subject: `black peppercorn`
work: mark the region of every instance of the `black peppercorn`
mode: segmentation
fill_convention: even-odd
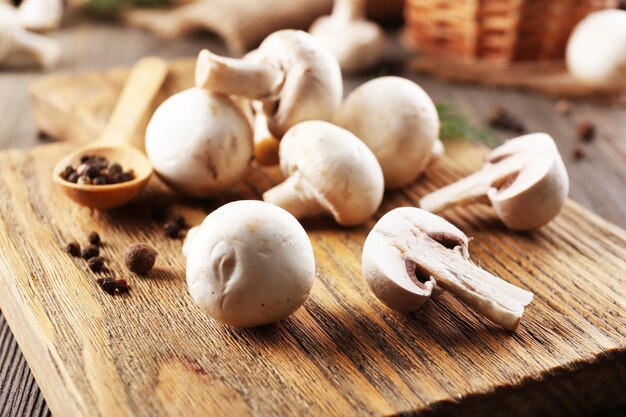
[[[89,243],[93,245],[98,245],[102,242],[98,233],[94,231],[93,231],[89,233],[88,238]]]
[[[105,277],[107,278],[101,278],[97,280],[97,282],[102,289],[106,292],[111,295],[114,295],[115,292],[118,287],[117,282],[114,278],[110,277]]]
[[[173,221],[169,221],[164,224],[164,231],[167,237],[173,238],[178,238],[180,234],[180,229],[178,225],[174,222]]]
[[[187,225],[186,220],[184,216],[180,214],[176,214],[172,219],[173,222],[181,229],[183,229],[187,227]]]
[[[85,247],[82,252],[82,257],[86,260],[88,260],[99,255],[100,252],[98,247],[94,245],[90,245],[86,247]]]
[[[126,280],[122,278],[116,280],[116,285],[117,289],[120,294],[127,293],[129,292],[130,288]]]
[[[81,248],[79,243],[75,241],[71,241],[73,242],[68,243],[66,247],[66,251],[73,257],[77,257],[81,255]]]
[[[151,270],[155,263],[158,252],[150,246],[144,243],[136,243],[129,245],[124,254],[124,263],[131,271],[140,275],[145,275]]]
[[[104,259],[98,256],[90,258],[87,262],[88,266],[92,271],[96,273],[101,272],[104,270]]]

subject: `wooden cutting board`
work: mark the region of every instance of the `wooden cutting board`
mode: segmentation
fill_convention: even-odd
[[[53,187],[50,173],[55,162],[75,145],[57,144],[0,153],[0,305],[24,353],[55,417],[198,416],[258,416],[559,415],[578,416],[626,403],[626,361],[626,233],[570,201],[555,222],[533,233],[507,232],[487,206],[448,211],[448,218],[473,238],[470,247],[475,262],[536,295],[514,335],[488,323],[448,295],[428,303],[416,314],[400,315],[384,307],[372,296],[360,274],[361,245],[376,219],[359,228],[340,228],[327,219],[303,222],[314,245],[318,277],[308,302],[291,317],[277,324],[244,331],[219,325],[196,308],[186,289],[181,241],[167,239],[150,214],[155,205],[168,204],[195,225],[220,204],[239,198],[256,198],[281,178],[276,170],[253,168],[243,183],[215,202],[181,200],[154,179],[140,200],[125,208],[103,213],[76,206]],[[43,106],[42,90],[51,110],[50,123],[80,142],[98,135],[124,80],[124,71],[73,76],[56,76],[33,85],[36,106]],[[422,179],[406,189],[387,194],[377,217],[397,206],[414,205],[420,196],[478,168],[486,148],[458,139],[447,143],[447,153]],[[112,297],[100,289],[86,263],[63,252],[64,243],[77,238],[82,244],[91,229],[101,234],[110,275],[127,278],[132,288],[129,295]],[[127,272],[119,258],[128,243],[147,241],[160,251],[156,269],[144,279]],[[169,92],[190,83],[189,64],[177,63],[165,89]]]

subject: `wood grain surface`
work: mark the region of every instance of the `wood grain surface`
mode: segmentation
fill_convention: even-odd
[[[626,227],[626,208],[623,185],[626,181],[626,170],[623,163],[626,157],[626,110],[573,102],[572,116],[562,117],[554,109],[554,101],[538,96],[503,90],[487,89],[470,85],[454,85],[432,78],[403,73],[423,86],[436,101],[445,101],[451,103],[471,120],[479,124],[484,120],[494,104],[503,104],[511,112],[522,119],[529,130],[545,130],[555,138],[564,156],[572,184],[571,197],[606,218]],[[75,71],[131,64],[145,54],[155,54],[166,57],[188,56],[205,46],[218,52],[224,48],[216,39],[204,36],[176,41],[163,41],[136,30],[122,28],[112,23],[70,19],[63,30],[52,35],[62,42],[64,50],[60,71]],[[0,416],[15,417],[49,415],[49,411],[6,323],[0,314]],[[42,76],[40,72],[0,72],[0,148],[14,147],[25,148],[38,143],[36,126],[32,121],[27,85]],[[587,157],[575,161],[570,152],[579,144],[575,138],[575,125],[581,120],[592,120],[599,131],[594,143],[583,146]],[[405,59],[406,54],[395,44],[388,52],[388,59],[395,61]],[[371,75],[346,78],[346,92],[351,90]],[[621,407],[600,415],[615,417],[624,415],[626,408]],[[387,64],[380,71],[389,72]],[[500,138],[507,138],[507,133],[501,133]]]
[[[221,326],[200,313],[186,292],[180,242],[166,239],[159,225],[150,220],[150,210],[160,202],[166,202],[196,225],[215,207],[231,199],[255,198],[281,179],[275,170],[252,169],[245,182],[221,201],[181,201],[155,181],[139,201],[124,209],[101,213],[76,206],[52,187],[50,168],[72,145],[48,145],[29,151],[9,151],[0,155],[1,200],[0,243],[4,249],[0,259],[2,296],[1,304],[53,412],[59,416],[170,416],[208,412],[219,415],[394,415],[419,412],[441,415],[515,415],[558,414],[579,415],[626,403],[620,384],[626,383],[625,280],[621,273],[626,269],[626,233],[570,202],[558,220],[534,233],[516,234],[504,229],[489,208],[477,207],[449,212],[449,219],[474,238],[471,247],[476,263],[537,294],[516,334],[509,334],[478,317],[447,295],[413,315],[403,316],[384,308],[370,293],[360,274],[361,245],[374,220],[360,228],[342,229],[325,219],[305,222],[316,256],[319,277],[304,308],[280,324],[252,330],[239,330]],[[487,148],[462,140],[447,142],[448,152],[421,181],[399,192],[388,193],[378,216],[396,206],[413,205],[422,194],[477,169]],[[104,252],[113,275],[128,278],[133,288],[129,296],[111,297],[100,290],[84,262],[70,257],[61,249],[68,240],[81,239],[92,229],[99,231],[105,241]],[[119,259],[124,247],[134,241],[148,241],[160,251],[158,267],[147,279],[127,273]],[[184,63],[173,70],[171,89],[190,70]],[[115,90],[103,75],[94,78]],[[591,377],[604,384],[585,384]],[[89,114],[88,101],[82,109]]]

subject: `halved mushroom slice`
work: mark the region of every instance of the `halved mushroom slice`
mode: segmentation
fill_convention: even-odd
[[[537,228],[547,223],[557,216],[563,206],[569,190],[569,180],[563,161],[552,138],[544,133],[534,133],[510,140],[490,153],[483,168],[479,171],[454,183],[425,196],[420,201],[420,207],[435,213],[450,207],[475,203],[491,204],[499,217],[508,228],[515,230],[529,230]]]
[[[511,332],[517,328],[525,308],[533,298],[533,294],[517,287],[480,268],[469,260],[468,237],[460,230],[439,216],[417,208],[404,207],[392,210],[379,220],[365,241],[362,258],[363,274],[372,291],[387,306],[401,312],[413,312],[429,299],[436,286],[450,293],[483,316]]]

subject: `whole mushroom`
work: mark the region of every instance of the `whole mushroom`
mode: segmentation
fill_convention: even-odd
[[[242,96],[262,102],[269,130],[275,137],[280,139],[288,129],[302,121],[309,120],[323,120],[330,121],[341,103],[343,88],[341,73],[337,60],[314,38],[306,32],[294,30],[281,30],[268,36],[257,49],[251,52],[242,59],[236,59],[220,57],[205,50],[200,53],[196,68],[196,85],[217,93]]]
[[[58,42],[52,39],[24,30],[20,23],[16,9],[12,6],[0,3],[0,66],[12,66],[17,67],[37,65],[46,68],[50,68],[57,64],[60,56],[60,46]]]
[[[386,41],[384,32],[380,26],[366,19],[365,14],[366,0],[335,0],[332,15],[322,17],[316,20],[308,31],[319,40],[337,59],[342,70],[346,72],[356,72],[369,69],[379,63],[384,53]]]
[[[35,31],[47,31],[56,29],[60,26],[63,13],[63,0],[24,0],[19,7],[19,15],[20,23],[27,29]]]
[[[607,9],[590,14],[577,25],[569,39],[566,51],[566,61],[569,72],[578,79],[588,84],[597,86],[626,85],[626,10]]]
[[[305,121],[290,129],[281,140],[279,150],[281,171],[288,178],[282,183],[263,194],[264,201],[272,203],[284,208],[297,218],[314,217],[325,213],[332,215],[337,223],[346,226],[358,225],[364,223],[376,212],[382,201],[384,190],[384,181],[381,168],[372,152],[355,136],[346,130],[324,121]]]
[[[420,207],[435,213],[450,207],[475,203],[484,203],[491,204],[499,218],[509,229],[522,231],[535,229],[547,223],[558,215],[566,199],[569,188],[568,175],[558,150],[552,138],[546,133],[535,133],[522,136],[508,141],[494,150],[487,156],[485,165],[480,171],[425,196],[420,201]]]
[[[338,125],[350,131],[363,140],[376,156],[383,170],[386,188],[392,189],[404,186],[414,181],[424,170],[433,157],[434,151],[443,151],[439,138],[439,116],[434,104],[425,91],[413,82],[403,78],[388,76],[374,79],[365,83],[349,94],[337,113],[335,121]]]
[[[146,151],[155,171],[165,182],[179,192],[188,196],[204,198],[214,196],[230,188],[241,179],[248,169],[252,156],[252,129],[248,119],[240,107],[226,96],[216,95],[199,88],[190,88],[174,95],[161,104],[152,117],[146,131]]]
[[[387,306],[397,311],[405,313],[414,312],[429,299],[436,288],[447,291],[480,314],[506,329],[513,331],[517,328],[525,308],[533,299],[533,293],[521,289],[480,268],[469,260],[468,237],[460,230],[442,218],[421,209],[410,207],[402,207],[390,211],[379,220],[368,236],[363,247],[362,260],[363,275],[374,294]]]
[[[222,323],[238,327],[252,327],[272,323],[285,318],[299,308],[307,299],[315,278],[315,262],[312,246],[305,231],[296,219],[283,209],[260,201],[243,200],[226,204],[209,215],[199,227],[188,244],[186,275],[189,292],[198,306],[211,317]]]

